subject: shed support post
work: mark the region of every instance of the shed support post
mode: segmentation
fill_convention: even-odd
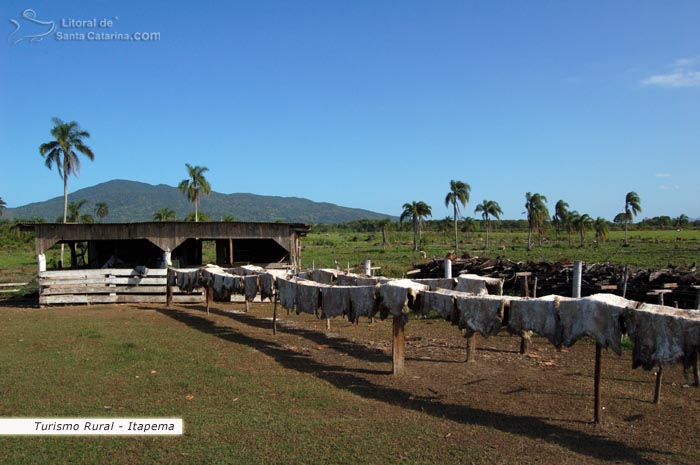
[[[40,273],[46,271],[46,258],[44,253],[40,253],[37,255],[38,271]]]

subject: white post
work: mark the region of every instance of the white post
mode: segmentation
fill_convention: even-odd
[[[38,272],[41,272],[46,271],[46,259],[45,254],[41,253],[37,255],[38,268]]]
[[[452,262],[449,258],[445,258],[444,263],[444,269],[445,267],[444,273],[444,277],[447,278],[452,278]]]
[[[369,260],[365,260],[364,263],[364,274],[368,276],[371,276],[371,261]]]
[[[572,298],[580,298],[581,296],[582,269],[583,261],[575,261],[573,271],[573,281]]]
[[[171,252],[169,248],[164,251],[163,259],[166,268],[173,265],[172,264]]]

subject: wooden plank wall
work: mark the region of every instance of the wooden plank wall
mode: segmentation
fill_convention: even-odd
[[[149,269],[146,277],[141,277],[134,269],[90,269],[88,270],[72,270],[46,271],[39,273],[39,305],[70,304],[143,303],[166,303],[166,269]],[[204,302],[204,291],[196,291],[191,294],[182,293],[174,287],[173,302],[178,303],[197,303]]]

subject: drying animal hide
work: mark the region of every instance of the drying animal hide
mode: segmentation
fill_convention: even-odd
[[[485,337],[497,334],[501,327],[504,315],[504,311],[507,300],[500,296],[473,296],[461,293],[455,296],[455,301],[459,314],[458,324],[460,329],[466,329],[468,336],[474,333],[477,333]]]
[[[378,304],[377,300],[378,290],[378,286],[353,286],[349,288],[351,308],[349,315],[349,320],[354,323],[357,322],[360,316],[371,318],[375,315],[378,309]]]
[[[389,314],[395,317],[406,315],[416,302],[416,298],[421,291],[428,291],[428,286],[423,284],[419,284],[406,279],[392,280],[381,285],[379,289],[381,318],[384,319]]]
[[[484,295],[488,294],[488,292],[485,279],[479,276],[470,274],[458,275],[456,287],[455,290],[462,292],[466,292],[475,295]]]
[[[561,299],[568,299],[558,296],[546,296],[546,297],[535,299],[526,298],[518,299],[509,298],[510,302],[509,320],[507,326],[508,331],[512,334],[525,335],[527,331],[533,331],[548,339],[555,347],[560,348],[562,343],[562,330],[558,312],[559,303]]]
[[[322,304],[323,316],[328,317],[335,317],[350,313],[351,305],[350,294],[350,290],[354,288],[350,286],[331,286],[327,287],[321,288],[322,298]]]
[[[435,291],[421,291],[418,298],[417,312],[424,316],[433,310],[437,311],[444,320],[452,320],[455,309],[454,295],[461,293],[444,289],[438,289]]]
[[[681,310],[670,307],[650,304],[641,304],[639,308],[626,311],[625,322],[628,334],[633,343],[633,369],[642,366],[646,371],[662,364],[669,364],[683,361],[687,369],[691,359],[700,344],[700,312],[691,310]]]
[[[565,346],[569,347],[582,337],[590,337],[606,348],[610,347],[616,354],[621,355],[621,333],[620,318],[628,308],[635,308],[637,303],[612,294],[597,294],[581,299],[561,299],[559,305],[559,315],[562,331],[562,341]]]
[[[338,275],[338,271],[331,269],[319,269],[313,270],[310,274],[310,279],[316,282],[329,285],[333,283],[336,279]]]
[[[279,300],[282,307],[289,311],[294,310],[296,301],[296,290],[297,284],[295,281],[286,279],[279,276],[276,281],[279,294]]]
[[[259,275],[259,280],[261,300],[268,299],[273,300],[274,296],[274,285],[276,278],[270,273],[266,272]]]
[[[312,314],[316,314],[319,307],[320,289],[321,284],[312,281],[304,280],[297,280],[296,293],[296,310],[297,314],[302,312]]]
[[[191,293],[195,288],[200,287],[200,271],[197,269],[193,270],[176,270],[176,284],[180,290],[184,292]]]
[[[245,298],[248,302],[252,302],[258,294],[259,282],[258,275],[248,275],[243,278],[244,284],[244,294]]]

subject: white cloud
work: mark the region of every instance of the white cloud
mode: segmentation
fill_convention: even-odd
[[[652,75],[646,78],[641,80],[641,85],[646,86],[655,86],[667,88],[700,87],[700,55],[693,57],[678,59],[672,63],[670,72],[666,73]]]
[[[671,177],[672,175],[668,173],[659,173],[655,174],[655,177]]]

